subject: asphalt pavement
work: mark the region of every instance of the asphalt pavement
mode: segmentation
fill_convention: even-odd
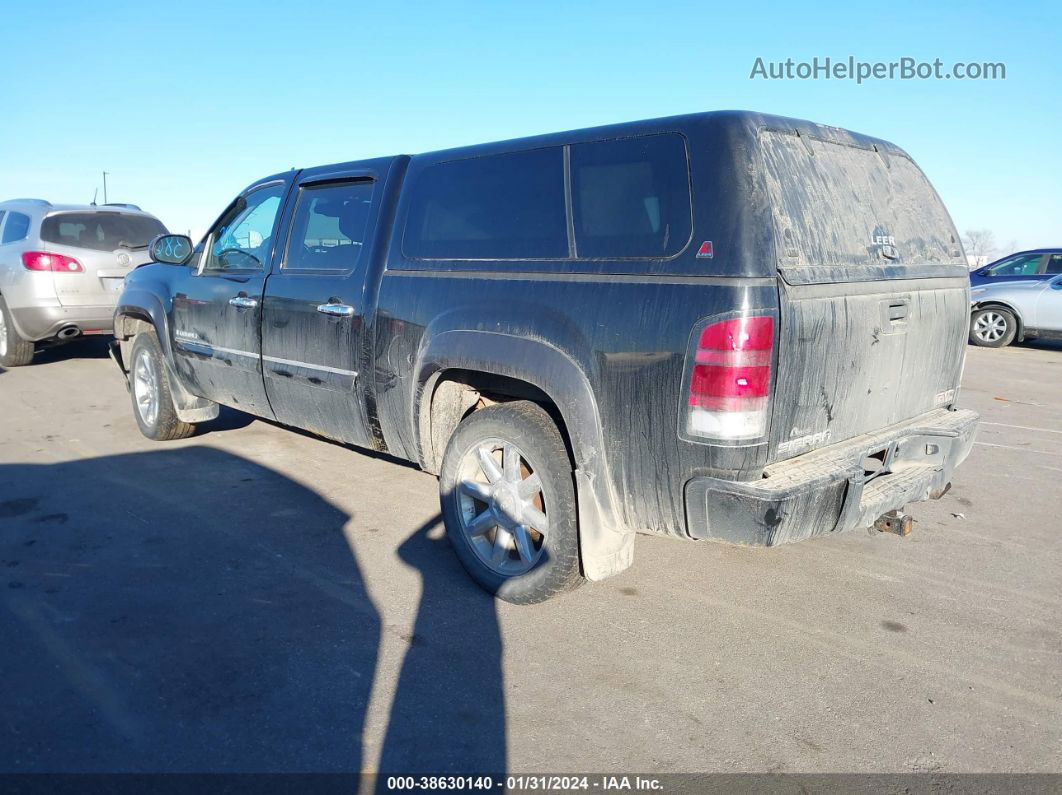
[[[0,373],[0,772],[188,771],[843,772],[1061,772],[1062,760],[1062,345],[1032,344],[999,350],[969,349],[960,404],[981,411],[983,422],[974,451],[943,500],[910,507],[918,523],[908,539],[864,531],[767,550],[639,537],[631,571],[540,606],[518,607],[496,602],[470,583],[441,534],[436,479],[384,456],[368,455],[229,410],[184,442],[153,443],[139,435],[122,381],[98,340],[48,351],[32,366]]]

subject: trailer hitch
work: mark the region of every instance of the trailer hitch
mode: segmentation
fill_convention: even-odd
[[[881,532],[886,532],[896,534],[904,537],[908,536],[913,531],[914,517],[896,510],[892,510],[884,514],[875,521],[874,528]]]

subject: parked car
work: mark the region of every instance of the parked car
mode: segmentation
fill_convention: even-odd
[[[971,290],[970,342],[981,347],[1003,347],[1017,341],[1039,338],[1062,338],[1062,275],[1055,275],[1050,280],[1005,282],[977,287]]]
[[[111,333],[114,309],[125,275],[137,265],[149,261],[148,244],[155,237],[168,231],[158,219],[130,204],[84,205],[58,205],[39,199],[17,199],[0,203],[0,366],[11,367],[29,364],[38,345],[69,341],[85,334]]]
[[[967,336],[969,274],[951,219],[924,175],[902,150],[884,141],[808,122],[741,112],[722,112],[632,123],[418,155],[389,157],[285,172],[254,182],[227,207],[197,247],[186,236],[161,236],[151,247],[156,262],[130,273],[117,309],[115,358],[129,379],[134,416],[144,436],[161,441],[186,436],[224,405],[409,461],[439,476],[443,520],[458,557],[479,584],[510,602],[535,602],[630,566],[635,532],[767,546],[869,526],[907,531],[911,518],[897,512],[908,503],[941,495],[972,444],[977,414],[954,408]]]
[[[1062,249],[1037,249],[1012,254],[971,272],[970,278],[973,287],[1007,281],[1030,280],[1047,280],[1062,273]]]

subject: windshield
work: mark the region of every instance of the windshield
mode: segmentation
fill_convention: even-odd
[[[80,213],[62,213],[45,218],[41,227],[41,238],[47,242],[73,247],[103,251],[112,251],[120,248],[133,249],[146,247],[155,236],[168,233],[161,221],[151,217],[111,212],[84,212]]]

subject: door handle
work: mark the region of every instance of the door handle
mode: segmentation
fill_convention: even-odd
[[[325,303],[317,306],[317,311],[324,314],[339,317],[349,317],[353,316],[355,311],[353,306],[342,304]]]
[[[257,300],[246,296],[236,296],[229,299],[229,304],[241,309],[248,308],[253,308],[257,306]]]

